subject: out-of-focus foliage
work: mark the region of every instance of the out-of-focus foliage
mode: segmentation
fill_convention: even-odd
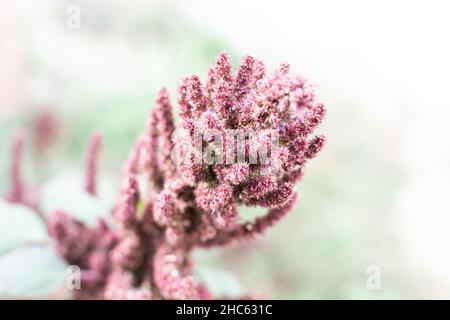
[[[52,294],[63,286],[67,278],[67,267],[57,254],[54,249],[48,246],[25,246],[4,255],[0,259],[0,298],[42,298]]]

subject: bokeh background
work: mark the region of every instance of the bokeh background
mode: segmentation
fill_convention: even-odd
[[[449,98],[450,50],[448,39],[450,6],[443,1],[265,1],[211,0],[167,1],[0,0],[0,194],[6,193],[8,188],[9,153],[11,137],[20,127],[28,136],[25,172],[27,180],[43,186],[44,211],[62,207],[90,223],[98,213],[107,214],[113,202],[121,166],[136,136],[141,132],[158,88],[166,84],[175,102],[177,84],[182,77],[195,73],[203,76],[217,54],[225,49],[237,66],[243,54],[251,54],[267,63],[269,71],[285,60],[297,71],[318,84],[317,96],[328,106],[328,117],[320,129],[328,138],[327,149],[309,165],[304,181],[297,186],[300,198],[295,210],[275,228],[253,242],[225,248],[197,252],[196,276],[209,284],[217,294],[252,294],[266,298],[375,299],[450,298],[450,207],[448,199],[450,188]],[[0,297],[22,296],[54,297],[65,276],[63,265],[49,251],[41,252],[28,243],[38,240],[49,241],[37,222],[14,218],[12,206],[0,203]],[[85,142],[95,129],[104,135],[101,173],[101,200],[95,203],[80,194]],[[371,265],[381,271],[381,288],[372,291],[367,285]],[[81,10],[80,28],[70,28],[71,5]],[[44,126],[49,134],[45,149],[36,147],[40,142],[35,135]],[[248,217],[259,213],[246,211]]]

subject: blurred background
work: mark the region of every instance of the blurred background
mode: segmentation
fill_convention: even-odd
[[[0,194],[7,193],[11,136],[21,127],[27,135],[25,178],[42,187],[44,211],[62,207],[90,223],[99,211],[107,214],[113,202],[121,166],[135,138],[143,129],[158,88],[166,84],[175,103],[177,84],[182,77],[192,74],[206,75],[207,68],[221,51],[228,50],[236,67],[244,54],[251,54],[266,62],[270,71],[286,60],[297,71],[318,85],[317,96],[329,109],[328,117],[320,129],[329,138],[325,151],[310,164],[304,179],[297,187],[300,197],[296,208],[278,226],[256,241],[223,249],[196,252],[197,260],[196,275],[211,286],[217,295],[247,293],[266,298],[371,299],[450,298],[450,206],[448,200],[450,189],[449,97],[450,47],[448,40],[450,6],[442,1],[274,1],[200,0],[182,1],[54,0],[0,0]],[[14,295],[51,296],[66,273],[51,252],[28,252],[23,243],[32,240],[46,240],[45,232],[36,231],[37,223],[13,218],[11,206],[0,204],[0,298]],[[101,172],[101,200],[94,204],[80,194],[86,140],[95,129],[104,135]],[[380,286],[369,286],[374,269],[380,277]],[[16,270],[12,277],[6,270]],[[249,217],[256,212],[244,212]]]

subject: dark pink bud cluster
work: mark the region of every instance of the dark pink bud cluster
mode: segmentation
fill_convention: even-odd
[[[61,211],[56,211],[48,219],[48,228],[50,236],[52,237],[59,253],[70,265],[75,265],[81,269],[81,280],[82,290],[75,290],[74,297],[80,299],[102,299],[107,277],[111,270],[111,261],[110,254],[118,242],[117,235],[112,232],[103,220],[99,220],[97,226],[90,228]]]
[[[204,85],[197,76],[186,77],[179,87],[182,128],[188,129],[189,134],[175,141],[179,157],[184,160],[178,167],[179,174],[194,191],[196,209],[208,216],[214,226],[226,228],[235,224],[238,217],[236,206],[241,205],[261,206],[272,209],[282,208],[290,204],[294,197],[293,184],[299,180],[306,162],[315,156],[323,147],[325,140],[323,136],[310,136],[326,115],[323,104],[315,103],[314,87],[301,76],[290,73],[288,64],[282,64],[273,75],[266,75],[264,63],[250,56],[244,57],[235,75],[231,74],[231,65],[227,54],[222,52],[217,59],[215,64],[209,71],[207,80]],[[202,157],[206,150],[217,157],[211,162],[205,161]],[[214,130],[214,139],[206,133],[210,130]],[[230,137],[230,133],[238,130],[237,137]],[[191,132],[198,132],[201,137],[199,145],[197,135]],[[239,141],[239,135],[250,134]],[[266,160],[260,155],[268,155]],[[273,148],[276,138],[277,146]]]
[[[293,207],[297,197],[293,186],[303,175],[306,163],[320,152],[325,142],[324,136],[313,134],[325,115],[324,105],[315,102],[314,87],[301,76],[290,73],[288,64],[283,64],[271,75],[267,75],[264,64],[251,56],[245,56],[234,75],[227,53],[221,53],[209,71],[205,83],[196,75],[185,78],[178,87],[179,95],[180,125],[175,126],[167,88],[159,91],[155,107],[151,111],[145,132],[138,139],[124,167],[122,185],[113,211],[114,227],[108,226],[102,219],[96,227],[90,228],[58,211],[49,219],[49,231],[55,242],[61,256],[70,263],[79,265],[82,270],[82,291],[74,296],[80,298],[133,299],[212,299],[211,295],[204,284],[196,283],[192,274],[193,265],[192,253],[195,248],[217,246],[254,237],[280,221]],[[94,135],[88,148],[86,189],[92,194],[96,193],[95,176],[100,138]],[[239,213],[239,206],[256,206],[267,208],[267,213],[253,221],[243,221]],[[147,181],[145,191],[139,183],[141,174]]]

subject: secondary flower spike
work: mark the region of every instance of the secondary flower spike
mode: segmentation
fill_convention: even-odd
[[[39,192],[38,188],[25,182],[23,175],[23,169],[25,138],[25,131],[17,130],[11,139],[10,163],[9,174],[9,184],[10,184],[8,193],[4,197],[4,199],[9,202],[15,204],[21,204],[29,207],[32,209],[37,211]]]
[[[301,76],[291,72],[288,64],[284,63],[270,75],[262,62],[251,56],[245,56],[234,74],[228,53],[221,53],[207,74],[205,81],[196,75],[185,77],[178,87],[179,124],[175,125],[172,106],[167,88],[163,88],[158,92],[155,107],[151,110],[146,128],[131,151],[123,173],[122,182],[113,212],[113,220],[108,225],[103,219],[92,229],[59,211],[50,216],[48,227],[59,253],[69,263],[79,263],[82,274],[82,290],[75,293],[75,298],[114,299],[211,299],[211,294],[205,284],[197,282],[192,272],[194,265],[192,253],[195,248],[219,246],[256,237],[283,219],[293,208],[298,197],[294,185],[303,177],[307,163],[323,149],[326,136],[314,134],[326,114],[324,105],[315,101],[314,85]],[[88,150],[86,189],[95,195],[95,172],[100,138],[93,135]],[[239,212],[241,206],[255,206],[266,208],[267,213],[251,221],[244,221]]]
[[[99,155],[102,141],[102,137],[99,133],[95,132],[90,137],[86,152],[86,168],[85,166],[86,174],[86,180],[85,184],[86,191],[90,194],[95,196],[97,192],[97,183],[96,185],[98,167]]]
[[[23,151],[24,139],[23,132],[17,132],[12,139],[11,148],[10,176],[10,190],[9,194],[7,198],[10,202],[17,203],[21,203],[24,199],[24,191],[25,187],[22,178],[22,171],[21,173],[22,165]]]

